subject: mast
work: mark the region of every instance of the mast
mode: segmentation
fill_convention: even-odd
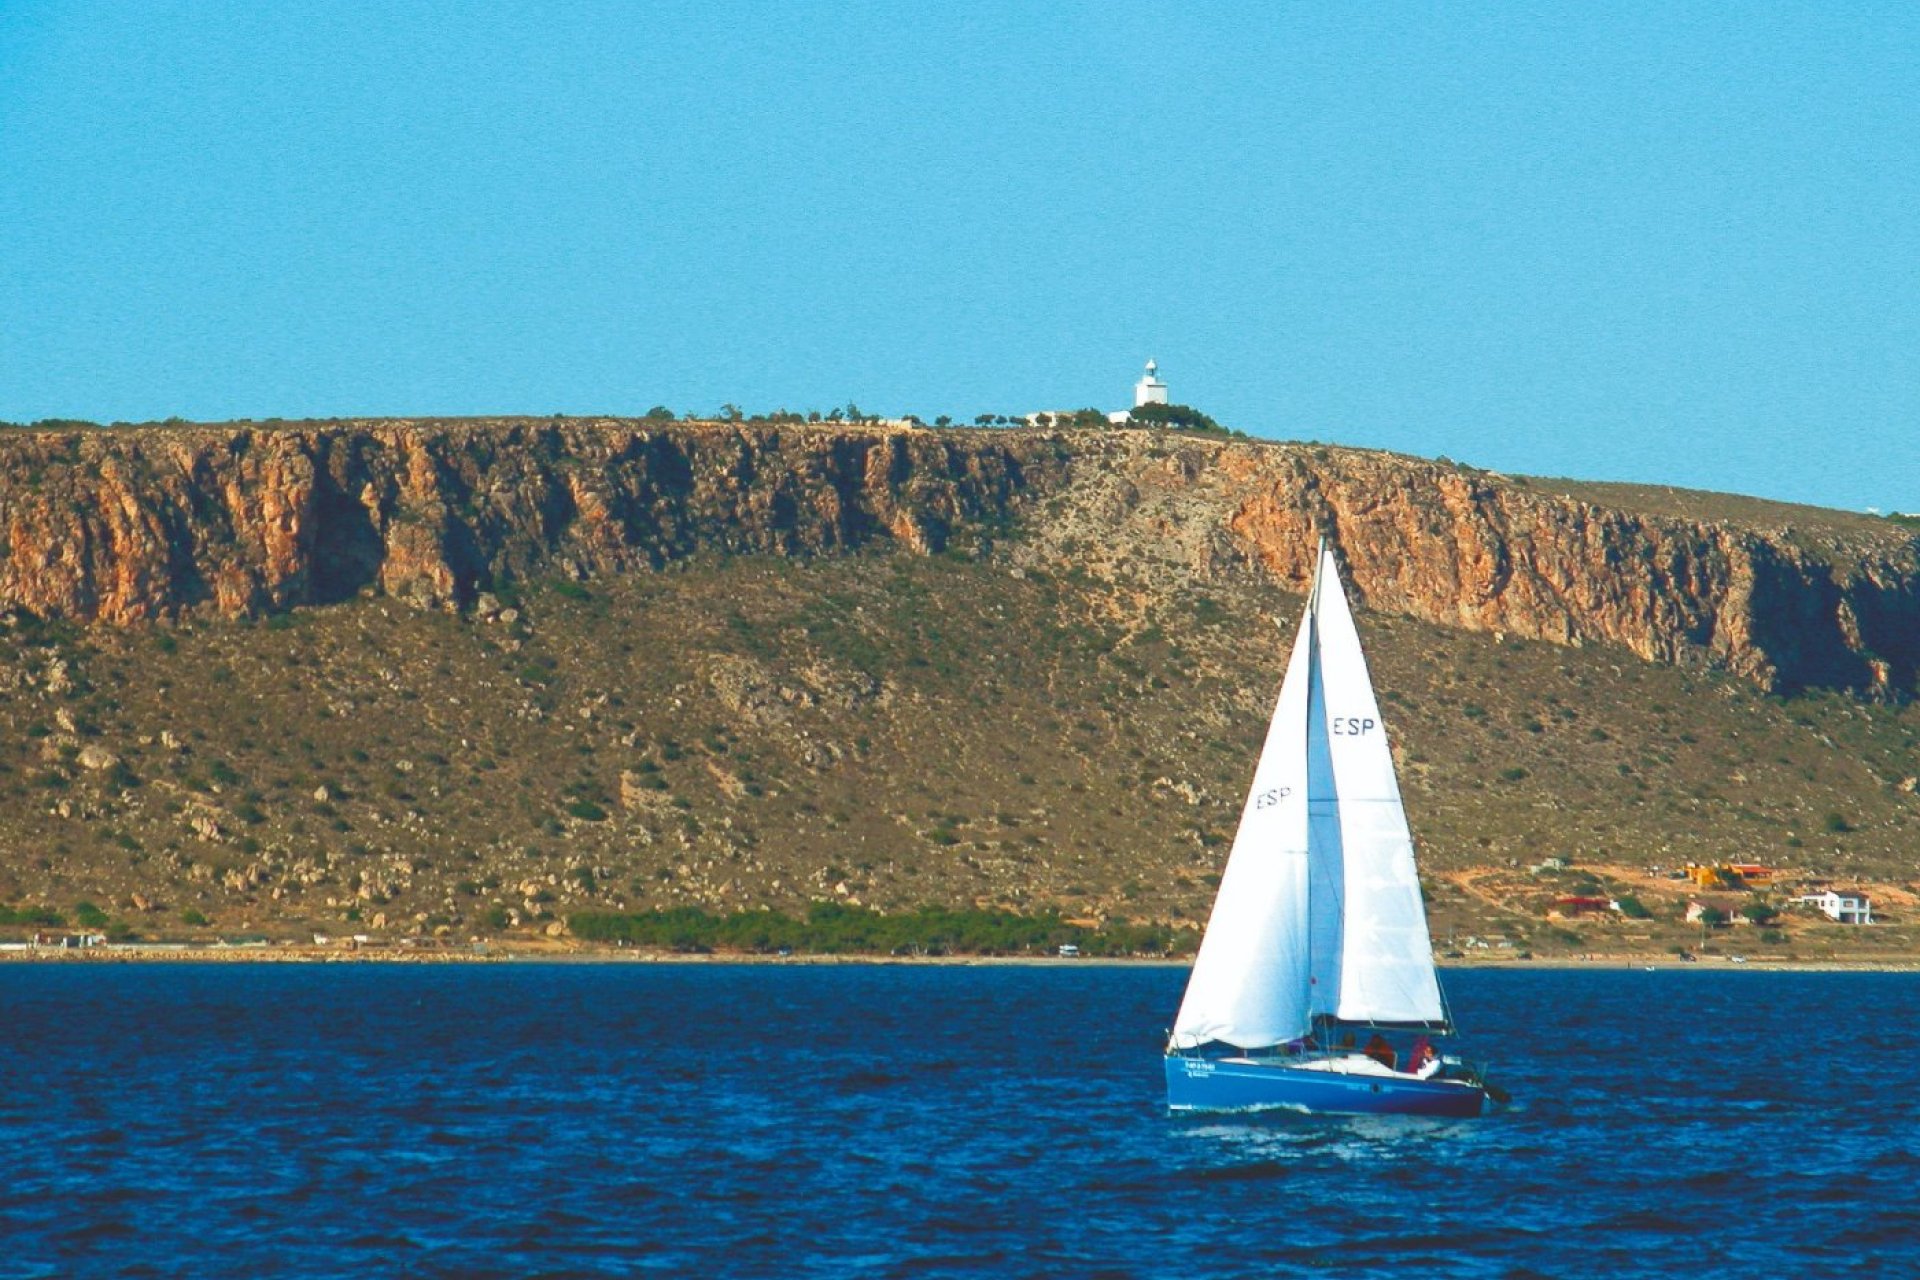
[[[1341,997],[1345,927],[1345,853],[1340,819],[1340,794],[1330,750],[1321,611],[1330,575],[1336,595],[1340,590],[1337,568],[1331,565],[1324,533],[1319,537],[1307,624],[1312,628],[1305,752],[1309,848],[1308,853],[1309,944],[1308,999],[1315,1020],[1337,1017]]]

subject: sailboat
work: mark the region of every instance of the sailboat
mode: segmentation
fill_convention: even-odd
[[[1310,596],[1210,918],[1165,1053],[1168,1106],[1174,1112],[1288,1108],[1310,1112],[1478,1116],[1491,1090],[1475,1067],[1437,1050],[1433,1039],[1454,1031],[1436,973],[1409,831],[1382,719],[1335,559],[1323,539]]]

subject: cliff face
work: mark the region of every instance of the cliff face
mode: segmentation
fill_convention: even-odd
[[[1228,443],[1140,432],[1064,433],[669,424],[570,420],[157,429],[63,434],[11,432],[0,438],[0,605],[87,622],[123,624],[203,612],[235,616],[337,601],[371,590],[425,605],[461,606],[486,586],[528,577],[597,575],[649,569],[700,551],[834,555],[889,541],[923,553],[999,540],[997,555],[1039,568],[1070,563],[1173,590],[1193,581],[1254,580],[1304,590],[1317,536],[1331,537],[1368,606],[1449,625],[1575,645],[1616,643],[1653,662],[1718,665],[1775,690],[1829,686],[1880,698],[1909,696],[1920,668],[1920,553],[1896,527],[1859,523],[1821,541],[1781,520],[1705,521],[1606,507],[1485,473],[1376,453],[1295,445]]]
[[[1210,578],[1256,578],[1306,591],[1319,535],[1333,541],[1355,589],[1370,607],[1445,625],[1570,645],[1617,644],[1652,662],[1728,669],[1774,692],[1826,686],[1881,699],[1911,696],[1920,667],[1920,541],[1885,521],[1773,504],[1746,503],[1772,519],[1692,520],[1596,505],[1535,482],[1376,452],[1293,445],[1142,442],[1136,435],[1078,463],[1077,484],[1094,516],[1075,531],[1084,545],[1122,561]]]
[[[1030,465],[1059,467],[1052,450],[1030,440],[1023,450],[1006,441],[848,428],[835,431],[508,422],[458,425],[375,423],[308,428],[221,430],[190,428],[66,435],[19,434],[0,441],[0,504],[4,505],[4,545],[0,545],[0,604],[90,622],[124,624],[206,609],[226,617],[343,600],[369,588],[417,603],[459,605],[487,585],[542,575],[587,576],[650,568],[703,549],[792,555],[844,552],[884,538],[924,552],[941,550],[954,528],[995,524],[1032,480]]]
[[[1330,530],[1370,605],[1446,624],[1573,645],[1619,643],[1648,661],[1722,666],[1772,689],[1833,686],[1884,698],[1911,692],[1920,656],[1920,559],[1913,541],[1893,531],[1876,545],[1844,558],[1810,552],[1787,532],[1648,517],[1549,495],[1452,469],[1372,454],[1337,468],[1313,468],[1297,458],[1228,519],[1270,573],[1298,582],[1309,572],[1307,524]]]

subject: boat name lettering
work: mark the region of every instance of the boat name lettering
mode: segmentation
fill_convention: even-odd
[[[1353,717],[1335,717],[1331,719],[1332,734],[1343,736],[1362,736],[1377,727],[1377,721],[1371,718]]]
[[[1291,788],[1285,787],[1279,787],[1263,791],[1256,794],[1254,804],[1255,810],[1264,810],[1278,806],[1283,800],[1291,794]]]

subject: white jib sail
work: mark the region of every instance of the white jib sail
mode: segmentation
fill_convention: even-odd
[[[1350,1021],[1440,1023],[1445,1021],[1411,841],[1385,731],[1351,612],[1331,551],[1322,548],[1315,602],[1317,675],[1313,693],[1325,703],[1311,710],[1314,744],[1309,796],[1316,817],[1313,858],[1336,854],[1343,910],[1339,914],[1337,1001],[1316,996],[1316,1009]],[[1335,849],[1321,835],[1336,813],[1338,835]],[[1316,919],[1330,906],[1321,895],[1312,905]],[[1322,789],[1330,784],[1336,803],[1328,804]],[[1312,883],[1317,895],[1323,878],[1316,874]],[[1323,975],[1316,990],[1331,985]]]
[[[1308,685],[1313,626],[1303,616],[1272,721],[1222,877],[1214,907],[1174,1026],[1173,1041],[1177,1047],[1193,1047],[1213,1040],[1247,1048],[1274,1045],[1303,1035],[1310,1026],[1306,761]]]

